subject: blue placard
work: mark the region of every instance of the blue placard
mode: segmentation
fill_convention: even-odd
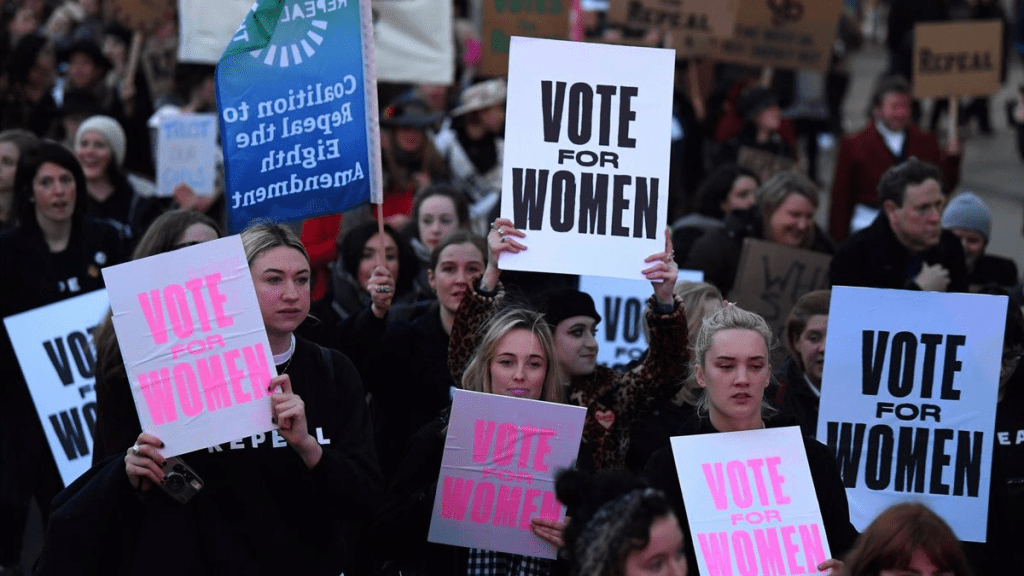
[[[216,77],[218,105],[224,155],[228,229],[238,231],[254,220],[294,221],[345,211],[369,201],[379,164],[379,144],[377,140],[375,80],[367,56],[362,12],[369,12],[356,0],[260,0],[246,17],[219,60]]]

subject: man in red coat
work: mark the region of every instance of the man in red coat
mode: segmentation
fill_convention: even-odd
[[[859,132],[844,137],[841,143],[833,182],[830,213],[830,234],[837,240],[844,240],[851,232],[851,220],[858,204],[877,211],[879,204],[877,186],[882,176],[888,168],[911,157],[940,166],[944,181],[943,190],[952,191],[959,184],[961,156],[960,143],[957,139],[950,139],[944,150],[940,150],[939,143],[933,135],[920,130],[911,124],[911,92],[909,83],[900,76],[889,76],[879,81],[871,100],[873,121]],[[867,212],[863,218],[865,226],[873,220],[873,215]]]

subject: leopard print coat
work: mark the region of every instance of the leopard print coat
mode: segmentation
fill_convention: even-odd
[[[567,402],[587,409],[583,433],[583,443],[577,467],[592,470],[624,468],[630,441],[630,431],[634,422],[648,412],[656,401],[672,397],[682,387],[689,358],[688,334],[685,312],[680,300],[676,297],[674,311],[666,314],[655,311],[653,295],[646,306],[646,316],[650,330],[649,350],[643,362],[628,372],[623,373],[598,365],[592,374],[572,378],[566,391]],[[460,304],[452,329],[447,364],[458,382],[479,341],[479,330],[498,306],[504,294],[500,286],[494,295],[482,294],[476,282]]]

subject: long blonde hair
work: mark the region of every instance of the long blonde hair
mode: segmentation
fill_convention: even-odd
[[[479,392],[493,393],[490,371],[490,363],[496,355],[499,342],[504,336],[517,329],[527,330],[537,336],[547,360],[547,368],[542,391],[541,399],[550,402],[563,402],[564,395],[557,374],[553,346],[553,339],[549,327],[540,313],[515,305],[499,312],[490,318],[482,328],[482,335],[478,346],[464,371],[461,384],[464,389]]]

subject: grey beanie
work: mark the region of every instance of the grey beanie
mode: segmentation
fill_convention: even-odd
[[[75,148],[79,146],[84,134],[89,131],[94,131],[102,135],[113,153],[113,159],[119,169],[123,165],[126,154],[126,135],[118,121],[111,117],[100,115],[96,115],[88,118],[81,124],[75,136]]]
[[[975,194],[971,192],[964,192],[953,198],[948,205],[943,213],[942,220],[942,226],[947,229],[958,228],[973,230],[981,234],[987,243],[990,237],[991,227],[991,215],[989,210],[982,200]]]

